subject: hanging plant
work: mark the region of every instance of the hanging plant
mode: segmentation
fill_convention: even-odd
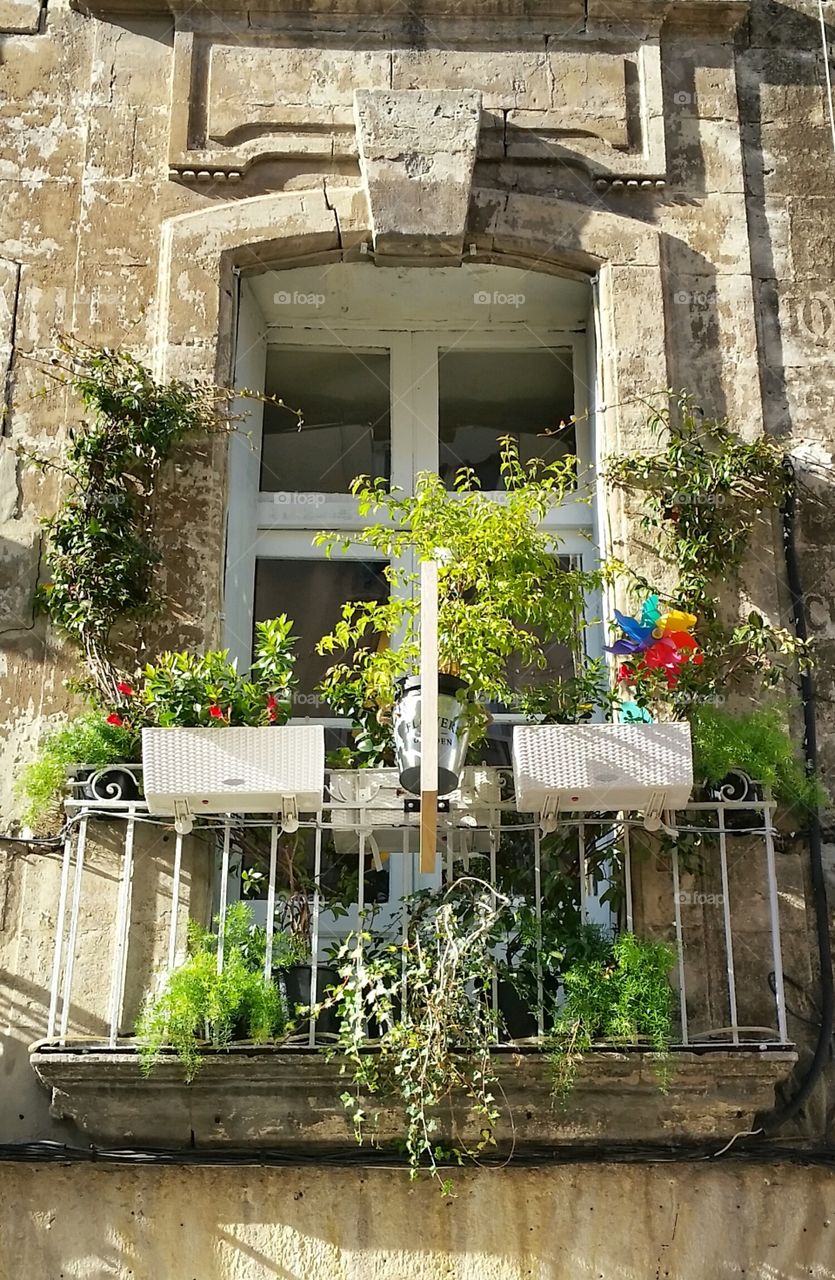
[[[358,1142],[362,1143],[368,1119],[365,1109],[369,1098],[396,1101],[402,1106],[405,1122],[404,1143],[413,1178],[424,1168],[439,1182],[443,1194],[450,1194],[451,1184],[441,1171],[442,1163],[472,1159],[494,1144],[494,1130],[500,1114],[495,1095],[496,1077],[489,1048],[495,1037],[494,1014],[486,997],[495,971],[494,946],[505,935],[508,900],[480,880],[463,876],[444,890],[414,894],[406,904],[409,914],[405,940],[397,943],[375,937],[370,931],[349,934],[336,954],[340,981],[322,1006],[336,1010],[339,1028],[337,1048],[326,1052],[341,1059],[352,1086],[342,1094],[342,1102],[352,1116]],[[441,1133],[438,1109],[456,1097],[467,1104],[475,1117],[479,1133],[474,1142],[457,1135],[452,1145]],[[368,1022],[380,1029],[374,1052],[369,1053]]]

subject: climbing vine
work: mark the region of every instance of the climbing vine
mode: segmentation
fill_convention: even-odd
[[[66,492],[56,513],[44,521],[50,580],[39,587],[35,604],[82,653],[89,671],[90,691],[108,706],[116,702],[123,677],[114,658],[114,633],[121,622],[137,622],[154,612],[162,603],[154,578],[160,555],[153,536],[153,499],[161,468],[185,440],[230,430],[234,422],[228,408],[234,395],[249,394],[178,379],[159,382],[139,360],[125,351],[98,348],[64,337],[53,362],[54,376],[77,395],[87,413],[70,431],[62,462],[40,457],[29,457],[38,468],[60,470],[66,480]]]
[[[688,665],[669,700],[680,710],[725,690],[730,682],[740,680],[775,686],[793,665],[808,666],[812,658],[810,646],[787,629],[771,624],[756,609],[733,625],[722,620],[721,592],[742,570],[758,522],[771,518],[785,498],[789,478],[780,446],[764,435],[745,441],[727,420],[708,420],[684,392],[660,408],[651,406],[648,424],[658,445],[647,452],[613,455],[606,463],[608,485],[638,494],[641,505],[640,525],[652,535],[660,554],[675,566],[678,579],[674,594],[676,604],[698,616],[697,637],[703,656],[699,665]],[[664,673],[641,670],[635,683],[637,701],[646,704],[668,695]],[[648,594],[653,585],[632,573],[635,589]]]

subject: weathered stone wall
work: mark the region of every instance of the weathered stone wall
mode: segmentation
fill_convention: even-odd
[[[41,570],[38,517],[55,508],[61,477],[25,469],[15,448],[57,449],[75,410],[48,376],[56,329],[99,343],[124,342],[163,369],[230,378],[236,273],[298,263],[311,255],[357,256],[374,231],[360,166],[353,107],[354,89],[482,92],[482,118],[464,243],[482,260],[507,261],[523,270],[569,267],[600,275],[607,445],[626,448],[643,438],[642,413],[629,399],[667,385],[688,387],[714,413],[726,412],[751,435],[764,427],[825,462],[832,456],[835,378],[829,357],[835,312],[830,150],[815,3],[805,0],[786,6],[754,0],[749,19],[739,4],[552,4],[471,12],[456,4],[379,15],[356,3],[313,13],[270,12],[173,15],[162,2],[102,21],[55,1],[0,3],[0,240],[0,355],[6,371],[6,414],[0,439],[0,717],[6,739],[0,778],[0,806],[11,817],[13,778],[50,717],[71,705],[61,681],[71,664],[29,602]],[[2,1066],[9,1138],[49,1132],[45,1098],[29,1074],[24,1046],[43,1033],[57,885],[56,858],[15,848],[0,866],[5,931],[0,946],[10,1032]],[[222,569],[225,458],[214,444],[172,469],[159,511],[172,611],[147,638],[149,647],[217,641]],[[820,482],[821,505],[804,506],[804,560],[811,615],[827,661],[835,634],[828,483]],[[743,602],[775,617],[783,597],[779,542],[764,541],[744,581]],[[797,862],[791,862],[791,940],[800,948]],[[834,763],[835,735],[827,703],[821,713],[824,760]],[[626,533],[614,511],[615,551]],[[810,959],[794,975],[805,984]]]
[[[581,1165],[573,1168],[460,1172],[454,1177],[459,1198],[445,1203],[430,1183],[410,1184],[404,1171],[110,1168],[6,1166],[0,1169],[1,1280],[26,1274],[52,1280],[159,1280],[272,1279],[383,1280],[626,1280],[702,1280],[735,1275],[750,1280],[831,1280],[835,1275],[835,1203],[830,1170],[781,1166],[775,1168]]]

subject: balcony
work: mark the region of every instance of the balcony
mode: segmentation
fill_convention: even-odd
[[[279,1044],[201,1048],[202,1069],[189,1085],[175,1056],[165,1052],[149,1077],[141,1074],[133,1031],[143,999],[185,957],[187,921],[223,918],[245,882],[271,945],[277,901],[302,912],[310,949],[310,999],[313,1004],[333,979],[329,952],[362,919],[376,937],[397,939],[407,926],[397,904],[416,890],[437,888],[467,875],[524,906],[540,941],[552,937],[554,878],[573,885],[573,900],[582,920],[674,943],[674,1024],[668,1092],[658,1090],[652,1054],[645,1042],[597,1044],[584,1056],[569,1100],[555,1104],[547,1048],[556,998],[539,947],[532,972],[532,998],[525,1004],[506,981],[514,959],[496,952],[496,970],[482,995],[492,1009],[492,1057],[506,1104],[496,1137],[500,1152],[560,1143],[726,1141],[774,1105],[774,1090],[789,1074],[796,1059],[787,1024],[783,965],[799,980],[807,967],[801,852],[775,827],[773,805],[765,800],[695,804],[665,815],[661,831],[648,832],[639,813],[576,813],[545,836],[534,816],[517,812],[507,771],[471,769],[438,821],[440,855],[435,872],[422,876],[417,858],[419,814],[408,811],[392,770],[361,776],[331,773],[319,813],[302,815],[289,867],[280,824],[270,816],[247,814],[201,820],[187,836],[147,812],[139,786],[131,793],[123,780],[85,778],[67,802],[47,1036],[31,1049],[32,1068],[52,1096],[53,1114],[72,1120],[89,1139],[103,1144],[343,1149],[353,1143],[353,1127],[340,1101],[339,1061],[321,1053],[336,1037],[326,1016],[310,1017]],[[384,1148],[396,1142],[403,1126],[395,1108],[383,1105],[376,1118],[375,1139]],[[441,1134],[468,1126],[472,1118],[453,1102],[439,1121]],[[376,1052],[372,1027],[367,1052]]]

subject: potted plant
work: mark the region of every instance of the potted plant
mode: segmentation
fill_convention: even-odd
[[[326,676],[322,693],[354,680],[363,704],[381,724],[391,720],[393,745],[402,785],[411,792],[418,789],[420,749],[419,605],[416,574],[408,565],[429,558],[438,562],[439,708],[439,794],[448,794],[456,789],[467,748],[484,735],[489,718],[487,703],[511,704],[515,697],[510,675],[515,667],[534,673],[546,666],[544,644],[562,643],[579,652],[585,596],[600,584],[601,574],[559,565],[554,538],[541,530],[542,519],[574,488],[575,460],[521,462],[512,437],[501,440],[501,465],[506,491],[499,499],[483,494],[471,469],[461,468],[450,493],[436,473],[420,473],[413,498],[388,490],[383,480],[358,477],[352,485],[362,515],[379,519],[348,539],[329,533],[317,535],[319,544],[346,549],[352,542],[368,546],[387,559],[392,596],[385,602],[347,602],[337,627],[319,643],[319,653],[345,655]]]
[[[765,707],[738,714],[707,704],[692,708],[691,717],[696,777],[702,783],[709,798],[718,801],[764,800],[766,789],[782,809],[802,824],[812,810],[827,801],[820,780],[808,774],[776,707]],[[726,812],[725,823],[728,828],[762,825],[762,812],[755,810],[736,810]]]
[[[194,814],[247,811],[285,811],[285,821],[295,821],[295,810],[320,808],[324,778],[324,738],[322,726],[290,726],[293,655],[292,623],[282,615],[256,625],[255,657],[249,677],[241,676],[225,650],[197,656],[186,653],[164,653],[154,665],[147,665],[138,691],[131,690],[113,714],[116,721],[141,722],[145,796],[151,813],[175,816],[182,830],[189,829]]]
[[[549,1044],[555,1095],[564,1099],[572,1088],[582,1056],[600,1042],[608,1045],[645,1044],[656,1056],[657,1076],[662,1089],[666,1087],[672,1026],[673,994],[669,977],[677,956],[673,945],[665,941],[640,938],[627,932],[610,939],[603,931],[587,925],[585,933],[585,954],[567,967],[563,975],[564,1000],[559,1009]]]
[[[188,1082],[194,1078],[201,1064],[201,1048],[222,1049],[238,1039],[260,1044],[285,1037],[290,1027],[287,1005],[275,977],[265,975],[265,930],[254,925],[252,912],[245,902],[230,904],[224,924],[223,967],[218,973],[219,917],[215,917],[215,930],[206,930],[194,921],[189,921],[188,956],[183,963],[168,974],[160,991],[146,1000],[135,1029],[144,1073],[150,1072],[165,1048],[170,1046],[180,1058]],[[279,932],[273,936],[273,976],[294,960],[296,945],[290,934]]]

